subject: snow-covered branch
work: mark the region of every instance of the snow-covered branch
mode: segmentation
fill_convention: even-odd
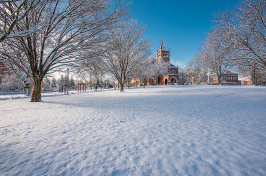
[[[48,1],[37,6],[27,13],[24,18],[19,21],[13,30],[13,33],[20,34],[5,40],[0,44],[3,46],[0,50],[2,60],[6,63],[10,63],[10,65],[15,65],[28,74],[29,74],[34,83],[34,89],[32,97],[32,101],[39,101],[41,96],[40,93],[40,88],[41,82],[47,73],[66,64],[74,64],[78,61],[85,60],[83,53],[87,53],[88,58],[92,58],[90,52],[98,49],[107,38],[106,37],[109,31],[117,27],[119,23],[127,18],[128,11],[127,6],[123,4],[123,1],[114,1],[114,2],[103,0],[75,0],[71,1],[57,0],[52,1]],[[26,35],[24,35],[26,31],[31,31]],[[18,51],[21,52],[19,56],[17,55]]]

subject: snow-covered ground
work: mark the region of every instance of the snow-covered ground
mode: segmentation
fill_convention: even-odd
[[[116,90],[97,92],[87,92],[81,93],[73,92],[69,95],[54,93],[42,98],[43,102],[31,103],[29,98],[5,98],[6,95],[0,95],[0,175],[134,175],[138,176],[145,175],[260,175],[266,176],[266,87],[218,86],[160,86],[153,87],[125,89],[124,94]]]

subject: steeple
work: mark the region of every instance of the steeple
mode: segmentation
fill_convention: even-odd
[[[169,50],[166,45],[163,39],[162,40],[159,50],[165,51],[169,51]]]

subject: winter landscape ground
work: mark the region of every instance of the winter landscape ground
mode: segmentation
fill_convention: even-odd
[[[68,95],[53,93],[43,94],[42,102],[31,103],[29,98],[19,95],[0,95],[0,175],[135,175],[248,175],[266,175],[266,87],[218,86],[159,86],[157,87],[136,88],[126,89],[123,94],[116,90],[93,92],[89,91],[84,93],[72,92]]]

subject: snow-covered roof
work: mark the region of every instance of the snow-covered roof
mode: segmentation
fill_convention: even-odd
[[[253,80],[249,77],[243,77],[239,79],[242,81],[249,81]]]
[[[177,67],[171,64],[170,67],[171,68],[177,68]]]
[[[229,71],[225,71],[221,74],[224,75],[238,75],[238,73],[236,73]],[[218,75],[214,72],[212,71],[208,71],[210,72],[206,74],[213,75]]]
[[[164,42],[163,38],[160,46],[160,49],[163,51],[169,51],[169,50]]]
[[[230,71],[226,71],[221,74],[238,74]]]

